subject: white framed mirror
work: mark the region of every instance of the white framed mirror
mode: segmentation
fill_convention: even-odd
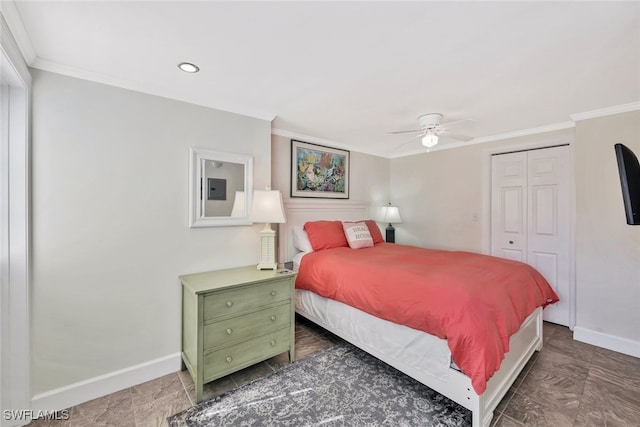
[[[190,189],[189,198],[190,212],[189,223],[190,227],[204,227],[250,225],[249,216],[253,191],[253,156],[215,151],[191,147],[190,152]]]

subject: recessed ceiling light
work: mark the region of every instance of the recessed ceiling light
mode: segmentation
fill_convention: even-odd
[[[199,67],[192,63],[186,62],[182,62],[178,64],[178,67],[183,71],[189,73],[196,73],[199,71]]]

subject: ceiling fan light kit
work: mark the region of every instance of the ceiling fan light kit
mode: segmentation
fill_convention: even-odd
[[[422,138],[422,144],[426,147],[430,148],[434,146],[438,143],[438,137],[435,133],[431,131],[427,131],[426,135]]]
[[[442,118],[442,114],[436,113],[428,113],[430,114],[425,114],[418,117],[418,121],[420,125],[423,132],[422,145],[428,148],[434,147],[438,142],[438,138],[437,129],[441,122]]]

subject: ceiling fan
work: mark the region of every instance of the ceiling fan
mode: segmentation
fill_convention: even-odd
[[[474,138],[463,135],[453,134],[449,132],[450,128],[459,126],[473,121],[469,119],[442,123],[443,114],[438,113],[430,113],[419,116],[417,119],[421,129],[406,130],[402,131],[388,132],[391,135],[409,133],[419,133],[415,137],[395,148],[399,148],[416,139],[422,137],[422,144],[429,149],[437,144],[440,135],[448,138],[466,142]]]

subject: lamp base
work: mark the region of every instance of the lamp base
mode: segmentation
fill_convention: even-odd
[[[395,243],[395,230],[394,228],[390,223],[387,228],[386,226],[386,242],[391,243]]]
[[[277,264],[273,264],[260,262],[257,266],[257,270],[277,270]]]
[[[260,240],[261,244],[260,253],[260,261],[256,268],[259,270],[277,270],[277,264],[275,260],[275,236],[276,232],[270,228],[269,224],[266,224],[265,228],[260,231]]]

